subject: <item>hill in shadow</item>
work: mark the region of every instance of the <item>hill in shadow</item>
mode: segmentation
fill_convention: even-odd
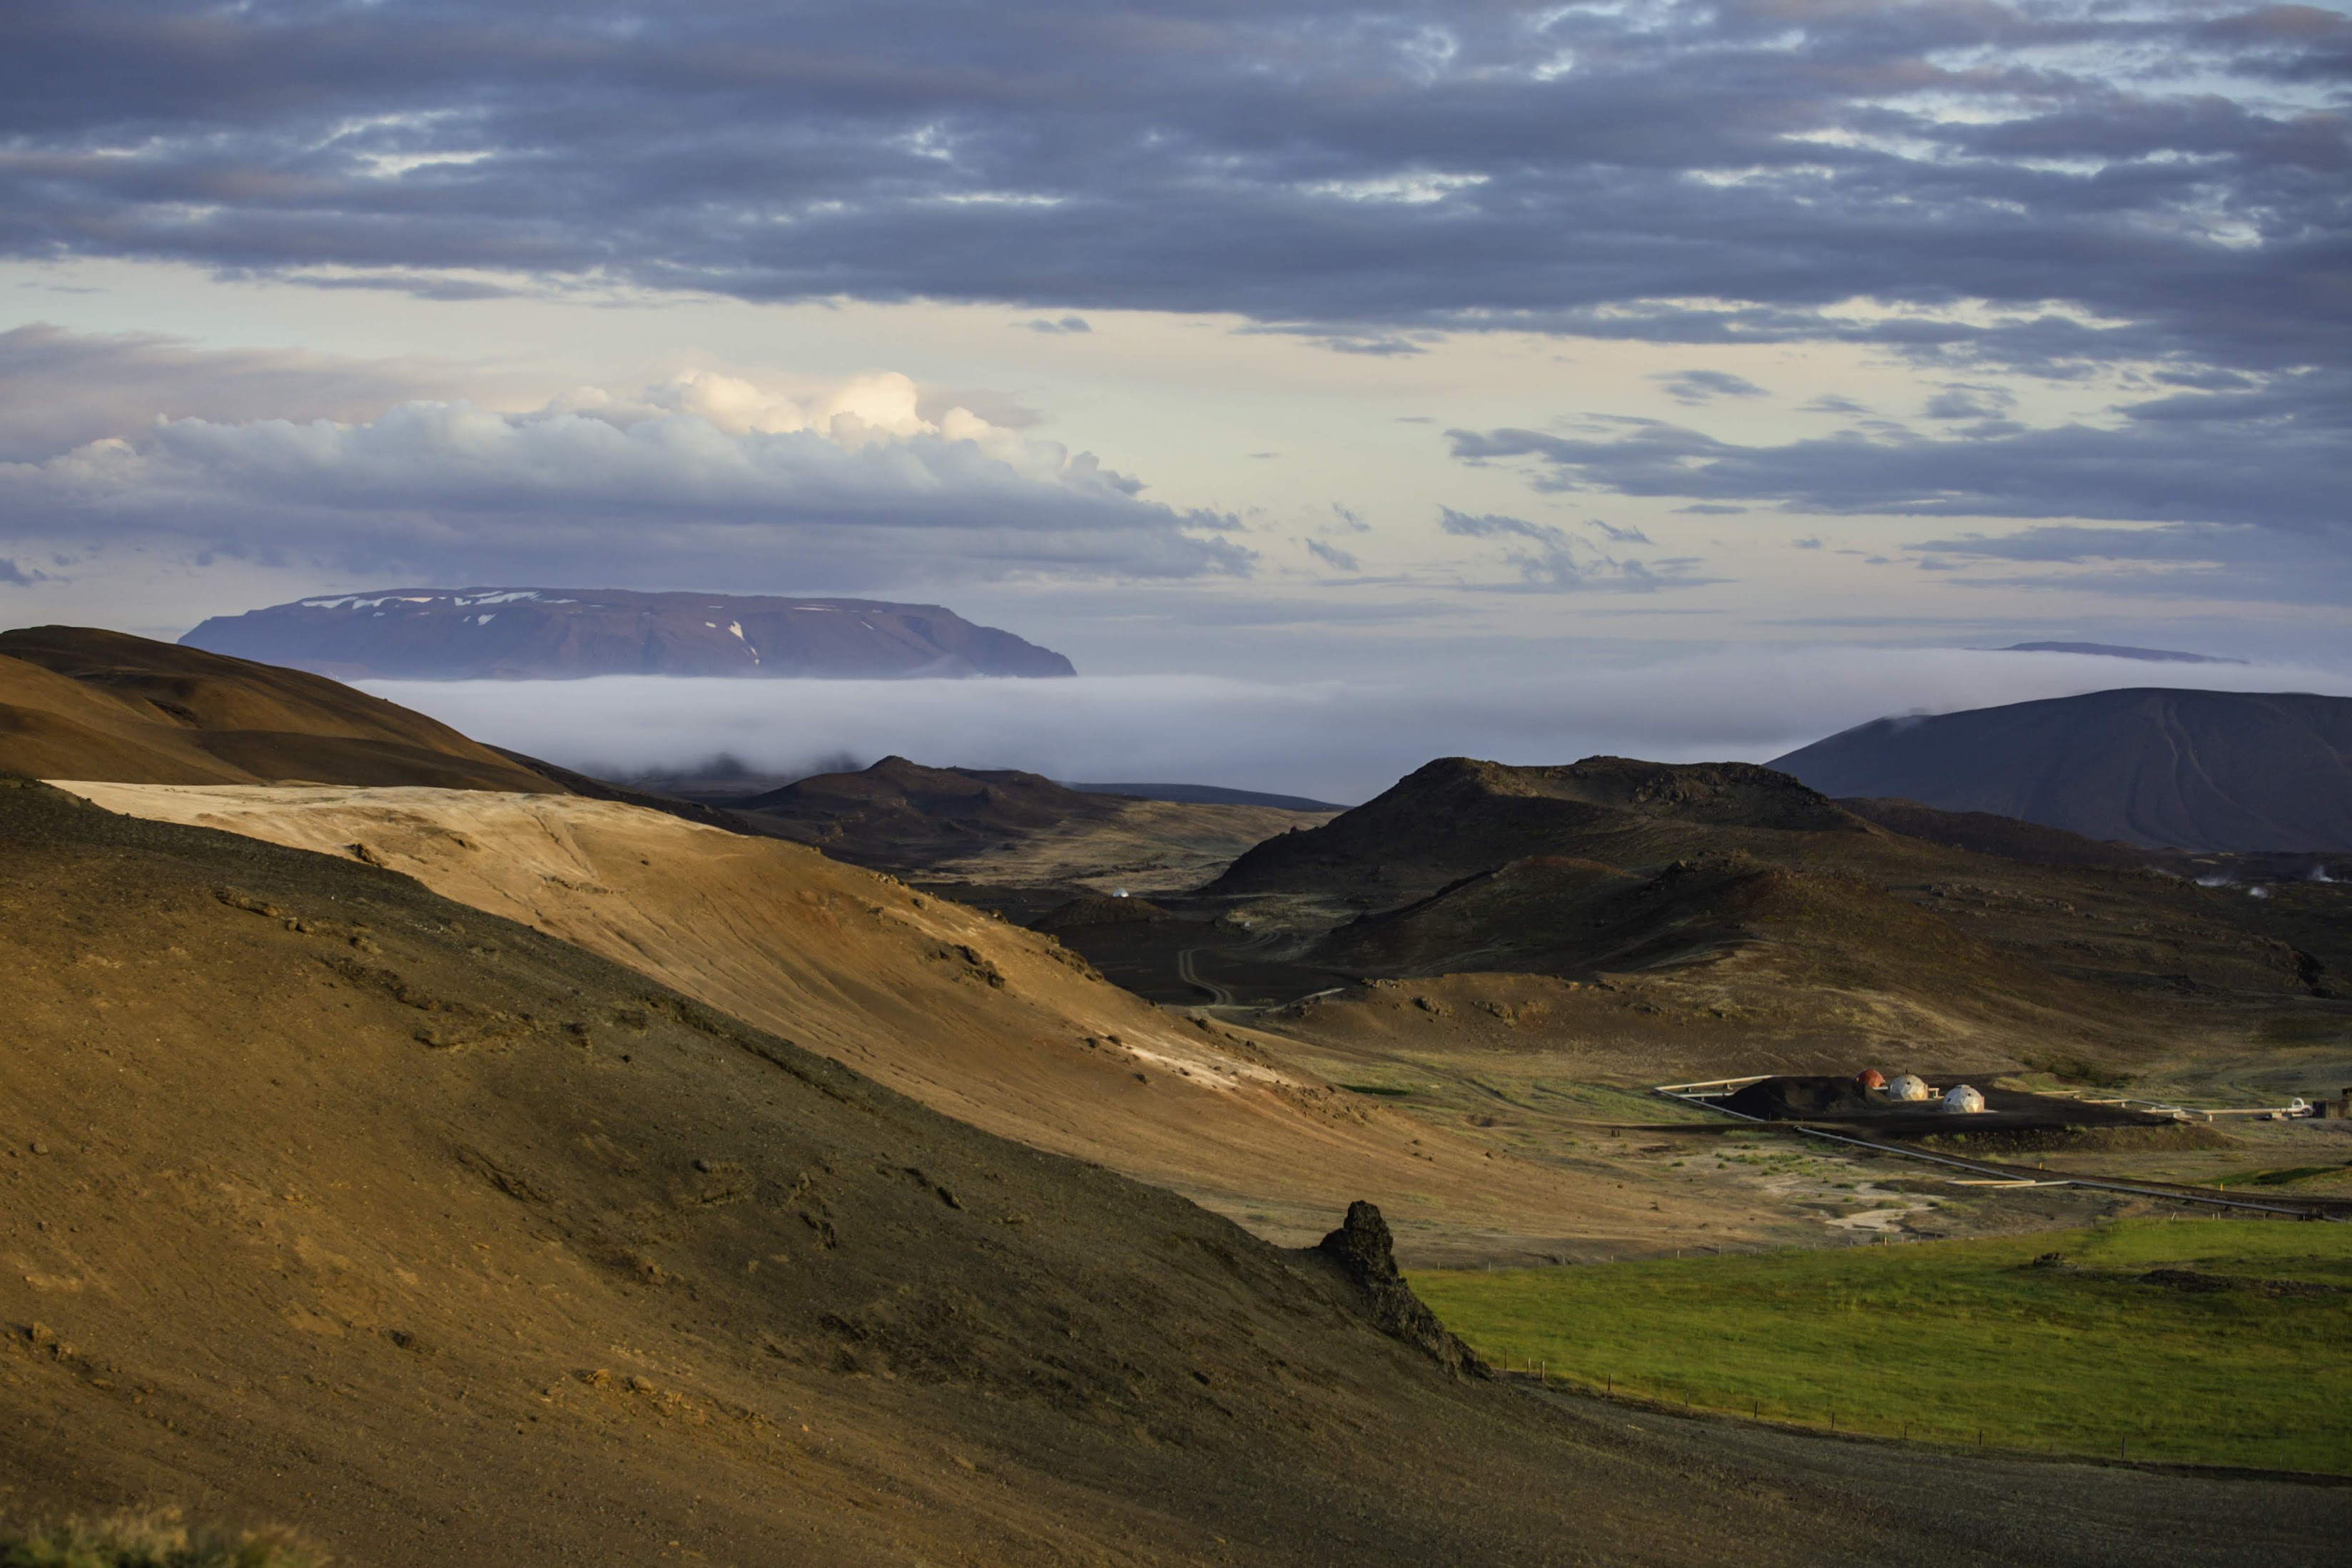
[[[1322,826],[1269,840],[1239,858],[1205,893],[1226,894],[1281,890],[1315,893],[1376,908],[1427,895],[1454,881],[1526,856],[1559,855],[1632,865],[1689,850],[1731,847],[1755,835],[1867,833],[1867,824],[1784,774],[1741,763],[1671,766],[1601,756],[1562,767],[1514,767],[1457,757],[1431,762],[1376,798]]]
[[[1670,766],[1598,758],[1570,768],[1521,768],[1457,759],[1430,764],[1362,808],[1257,846],[1202,894],[1199,904],[1283,935],[1247,936],[1247,959],[1381,980],[1472,975],[1551,977],[1586,988],[1558,1003],[1560,1028],[1657,1037],[1659,1051],[1679,1055],[1676,1021],[1738,1021],[1740,1051],[1841,1051],[1895,1040],[2011,1063],[2057,1050],[2084,1060],[2242,1050],[2249,1028],[2323,1041],[2346,1027],[2352,926],[2342,885],[2301,880],[2251,887],[2178,873],[2190,862],[2005,820],[1950,815],[1905,802],[1833,802],[1783,773],[1741,765]],[[1064,941],[1132,970],[1144,942],[1193,946],[1181,974],[1223,983],[1214,954],[1180,928],[1140,927],[1132,935],[1066,930]]]
[[[1034,833],[1071,822],[1107,821],[1118,815],[1118,800],[1088,795],[1025,771],[933,768],[891,755],[859,771],[822,774],[801,779],[769,792],[724,799],[727,810],[757,817],[781,833],[862,864],[898,871],[912,870],[994,847],[1011,837]]]
[[[2352,697],[2136,688],[1941,715],[1878,719],[1780,757],[1771,764],[1832,797],[1901,798],[1945,810],[2021,819],[2098,840],[2201,852],[2352,851]]]

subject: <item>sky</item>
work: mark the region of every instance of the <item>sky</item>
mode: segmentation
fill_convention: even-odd
[[[201,619],[315,593],[404,586],[591,586],[853,594],[940,602],[1067,653],[1089,676],[1465,694],[1559,691],[1591,683],[1705,706],[1656,673],[1874,666],[1889,709],[2005,698],[2014,662],[1891,658],[2050,637],[2194,649],[2325,687],[2352,666],[2352,19],[2342,6],[1736,0],[1722,4],[1018,3],[139,3],[0,4],[0,623],[79,622],[173,637]],[[1445,702],[1411,707],[1433,741]]]

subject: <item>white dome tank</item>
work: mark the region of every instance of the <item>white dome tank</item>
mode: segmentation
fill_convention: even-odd
[[[1981,1092],[1970,1085],[1960,1084],[1948,1091],[1943,1100],[1943,1109],[1948,1113],[1970,1114],[1983,1113],[1986,1108],[1986,1103]]]
[[[1885,1091],[1888,1099],[1902,1102],[1920,1102],[1928,1098],[1928,1089],[1925,1082],[1915,1074],[1902,1073],[1888,1081]]]

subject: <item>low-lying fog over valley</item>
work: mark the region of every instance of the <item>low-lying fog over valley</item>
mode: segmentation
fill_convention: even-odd
[[[677,772],[724,756],[760,774],[789,777],[898,754],[940,765],[1021,768],[1064,779],[1169,779],[1349,801],[1365,800],[1432,757],[1459,755],[1534,764],[1613,754],[1671,760],[1766,760],[1873,718],[1995,706],[2137,685],[2352,695],[2352,674],[2295,665],[2161,665],[2083,655],[1961,650],[1811,648],[1712,652],[1650,663],[1559,660],[1535,670],[1385,682],[1282,682],[1195,674],[1087,675],[1045,684],[1011,680],[743,682],[619,676],[562,683],[362,681],[363,688],[511,748],[613,777]]]

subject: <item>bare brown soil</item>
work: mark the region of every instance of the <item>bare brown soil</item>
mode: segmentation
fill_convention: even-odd
[[[140,787],[75,782],[65,786],[115,811],[219,828],[400,871],[448,897],[571,941],[985,1129],[1168,1186],[1289,1246],[1313,1242],[1353,1197],[1380,1203],[1414,1266],[1556,1251],[1567,1241],[1637,1251],[1655,1246],[1661,1215],[1647,1197],[1594,1186],[1398,1113],[1279,1061],[1280,1042],[1248,1028],[1169,1013],[1103,981],[1054,939],[791,843],[736,835],[617,803],[557,797],[412,789]],[[1674,1218],[1730,1235],[1771,1235],[1779,1223],[1768,1206],[1674,1205]]]
[[[200,1518],[294,1522],[349,1563],[2280,1563],[2329,1560],[2346,1494],[2324,1488],[1893,1453],[1618,1412],[1609,1406],[1451,1377],[1423,1354],[1377,1332],[1345,1279],[1163,1192],[974,1130],[634,973],[358,861],[99,811],[35,786],[0,789],[0,965],[11,977],[10,1031],[0,1075],[0,1509],[21,1517],[170,1500]]]
[[[46,627],[0,632],[0,775],[74,777],[139,782],[247,783],[291,779],[562,793],[562,786],[426,717],[318,675],[88,628]]]

